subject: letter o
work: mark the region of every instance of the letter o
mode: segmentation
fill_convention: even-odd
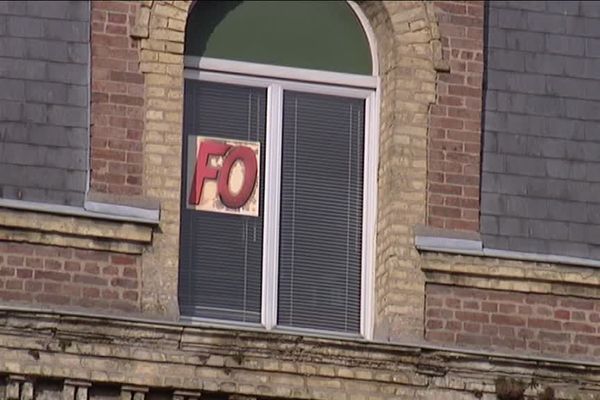
[[[218,180],[217,187],[220,198],[222,202],[226,207],[236,209],[241,207],[247,203],[254,189],[257,177],[257,162],[255,154],[251,148],[243,146],[239,146],[231,149],[224,157],[223,165],[220,170]],[[244,165],[245,172],[241,189],[237,194],[230,193],[229,182],[231,169],[237,160],[240,160]]]

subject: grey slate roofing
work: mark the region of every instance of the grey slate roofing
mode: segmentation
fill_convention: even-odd
[[[484,246],[490,248],[600,259],[600,1],[493,1],[488,3],[486,37],[486,62],[484,112],[483,160],[481,210],[481,230]]]
[[[89,3],[84,1],[0,1],[0,197],[4,198],[81,206],[86,186],[87,169],[88,123]]]

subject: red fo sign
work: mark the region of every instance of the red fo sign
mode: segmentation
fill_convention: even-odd
[[[259,158],[260,144],[256,142],[246,142],[196,136],[190,138],[188,156],[188,207],[199,210],[250,215],[258,216]]]

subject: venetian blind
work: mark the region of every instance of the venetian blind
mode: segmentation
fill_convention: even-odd
[[[263,221],[264,154],[266,107],[266,90],[259,88],[186,80],[185,85],[184,131],[183,150],[184,159],[182,181],[185,187],[187,172],[187,139],[189,135],[198,135],[261,142],[261,184],[259,217],[242,216],[186,209],[186,188],[182,187],[180,266],[179,275],[179,301],[182,315],[188,316],[259,323],[261,308],[261,288]]]
[[[361,258],[363,186],[364,100],[288,91],[284,93],[281,195],[278,325],[314,329],[358,333],[360,329]]]

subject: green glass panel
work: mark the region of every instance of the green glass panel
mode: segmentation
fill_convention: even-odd
[[[357,17],[349,5],[344,1],[207,1],[199,0],[195,5],[189,17],[186,32],[186,44],[185,55],[191,55],[286,66],[368,75],[372,74],[371,55],[367,38]]]

